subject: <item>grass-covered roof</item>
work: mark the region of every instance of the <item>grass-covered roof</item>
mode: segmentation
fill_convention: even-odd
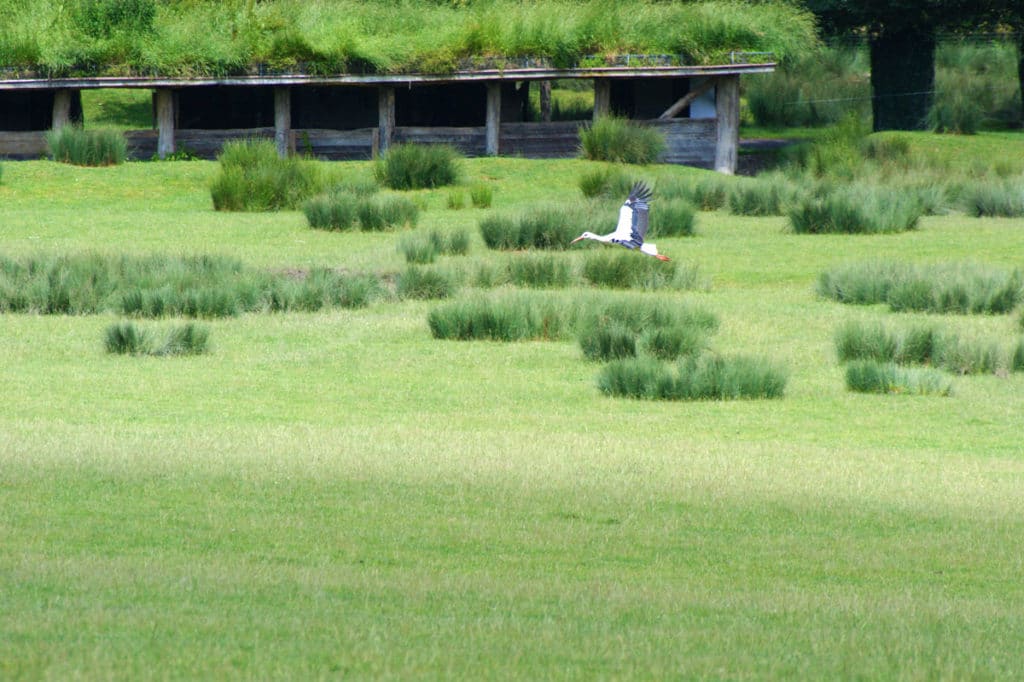
[[[786,2],[654,2],[642,0],[369,0],[0,0],[0,66],[9,76],[23,73],[51,77],[149,75],[184,77],[244,74],[259,70],[323,75],[353,73],[445,73],[478,65],[522,65],[524,61],[562,68],[620,63],[624,55],[645,55],[674,64],[695,65],[729,63],[731,52],[774,53],[770,56],[750,57],[752,61],[783,61],[811,47],[817,42],[812,15]],[[644,63],[646,58],[631,57],[631,64]]]

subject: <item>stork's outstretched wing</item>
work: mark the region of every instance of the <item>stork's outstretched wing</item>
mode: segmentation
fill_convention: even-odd
[[[652,190],[642,181],[634,184],[627,201],[631,206],[632,212],[631,231],[633,240],[642,244],[646,236],[649,224],[649,202],[652,196]]]

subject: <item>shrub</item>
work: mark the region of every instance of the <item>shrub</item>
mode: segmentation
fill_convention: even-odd
[[[659,202],[655,208],[650,211],[650,229],[648,234],[649,238],[684,236],[692,236],[695,232],[695,210],[690,203],[682,199],[667,199]]]
[[[493,191],[490,185],[483,183],[476,183],[470,187],[470,199],[474,208],[490,208],[493,200]]]
[[[677,363],[675,370],[657,360],[645,358],[620,360],[609,363],[598,376],[598,387],[606,394],[625,397],[672,400],[766,399],[782,397],[787,381],[787,373],[768,360],[743,356],[724,357],[711,354],[704,354],[698,357],[686,357]]]
[[[211,183],[211,195],[215,210],[238,211],[267,211],[298,208],[307,199],[322,191],[327,183],[321,168],[316,162],[295,157],[279,158],[272,140],[232,140],[225,144],[219,156],[220,170]]]
[[[585,159],[644,165],[657,162],[666,149],[665,137],[658,131],[615,116],[603,116],[593,123],[580,129],[581,153]]]
[[[977,217],[1019,217],[1024,216],[1024,180],[1005,180],[1001,182],[992,182],[976,183],[966,188],[962,196],[962,201],[965,211],[970,215]]]
[[[45,135],[51,157],[56,161],[83,166],[101,166],[118,165],[125,161],[127,154],[127,144],[121,131],[106,129],[84,129],[78,126],[66,125],[57,130],[48,131]]]
[[[868,360],[851,362],[846,369],[846,384],[848,389],[855,392],[949,396],[951,392],[952,381],[937,370],[926,368],[904,368],[891,363],[884,363]]]
[[[398,190],[407,190],[439,187],[457,183],[461,170],[461,154],[451,145],[424,145],[408,143],[392,145],[378,162],[374,171],[379,182],[385,186]]]
[[[900,232],[914,229],[924,211],[917,197],[906,193],[879,188],[854,187],[834,191],[821,198],[809,196],[797,200],[788,213],[791,226],[794,231],[801,234],[830,233],[845,233],[852,234]]]
[[[336,230],[349,230],[355,225],[359,200],[355,195],[345,192],[334,192],[334,193],[318,195],[307,200],[302,205],[302,210],[307,219],[309,226],[315,229]]]
[[[508,278],[510,282],[518,286],[525,286],[539,288],[568,286],[574,277],[569,263],[565,259],[548,254],[527,254],[516,255],[508,260]]]
[[[453,295],[457,289],[457,282],[451,274],[434,269],[423,268],[411,266],[398,276],[396,283],[396,294],[403,299],[434,299],[447,298]]]

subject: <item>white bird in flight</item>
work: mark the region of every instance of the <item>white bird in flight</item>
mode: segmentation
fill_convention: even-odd
[[[644,242],[649,222],[649,204],[652,194],[651,189],[641,181],[634,184],[627,199],[619,210],[619,219],[615,231],[605,235],[599,235],[586,231],[569,244],[574,244],[584,239],[616,244],[629,249],[639,249],[642,253],[664,261],[671,260],[667,256],[659,254],[655,244]]]

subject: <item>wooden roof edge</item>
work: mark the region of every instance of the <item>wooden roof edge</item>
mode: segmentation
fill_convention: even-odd
[[[427,84],[455,82],[612,78],[694,77],[769,73],[775,70],[776,62],[693,66],[669,66],[557,68],[539,67],[460,71],[444,74],[342,74],[327,76],[296,74],[181,77],[147,76],[103,76],[60,78],[27,77],[23,78],[0,78],[0,90],[98,89],[103,88],[176,88],[218,85],[231,86],[354,85],[358,86]]]

